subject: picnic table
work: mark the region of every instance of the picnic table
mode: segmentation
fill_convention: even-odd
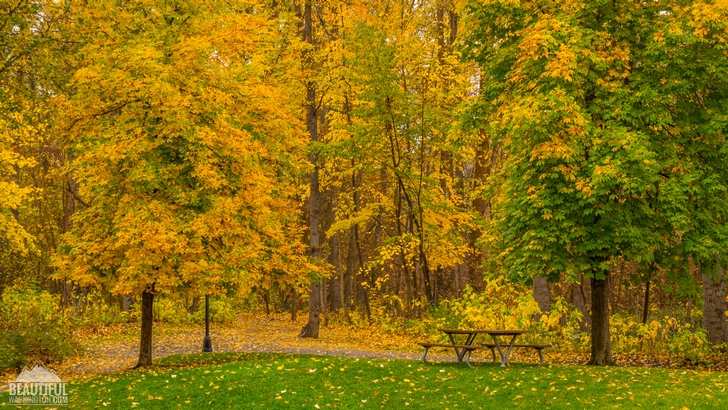
[[[524,330],[487,330],[465,329],[438,329],[443,333],[447,334],[453,345],[456,345],[455,335],[464,335],[466,338],[463,345],[472,346],[478,334],[484,333],[490,335],[494,341],[494,345],[501,357],[501,367],[507,367],[509,356],[515,344],[515,342],[518,336],[527,332]],[[504,353],[498,338],[501,337],[508,337],[509,335],[511,338],[507,349]],[[456,354],[460,363],[465,352],[466,351],[461,352],[455,347]],[[495,351],[491,348],[493,355]],[[490,347],[490,345],[485,345],[485,347]]]
[[[466,363],[470,368],[470,356],[472,352],[481,348],[486,347],[490,349],[495,363],[496,359],[495,351],[497,350],[501,358],[501,367],[506,367],[509,363],[509,357],[513,348],[532,348],[538,351],[540,360],[538,364],[542,365],[544,361],[542,349],[552,346],[549,344],[515,344],[516,338],[528,331],[522,330],[490,330],[468,329],[437,329],[449,336],[450,344],[426,342],[420,342],[419,344],[424,347],[423,362],[427,363],[425,359],[430,348],[435,347],[452,348],[455,352],[457,361],[462,362],[464,358]],[[483,333],[488,334],[493,338],[493,343],[486,343],[482,345],[475,345],[474,342],[477,335]],[[508,347],[504,353],[499,341],[498,337],[510,337],[510,342],[507,343]],[[456,336],[461,339],[463,335],[466,339],[459,344],[456,340]]]

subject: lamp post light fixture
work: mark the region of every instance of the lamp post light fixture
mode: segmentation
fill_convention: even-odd
[[[209,295],[207,293],[205,303],[205,336],[203,341],[203,345],[202,352],[213,352],[210,336],[209,329],[210,318],[209,317]]]

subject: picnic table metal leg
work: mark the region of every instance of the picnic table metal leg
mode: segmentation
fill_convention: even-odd
[[[503,364],[505,360],[504,357],[502,350],[498,341],[497,336],[493,335],[492,337],[493,337],[496,349],[497,349],[500,356],[501,356],[502,362],[501,367],[505,366]]]
[[[467,350],[466,357],[466,364],[469,365],[467,366],[471,368],[474,366],[471,366],[470,361],[471,350]]]
[[[509,356],[514,344],[517,337],[517,335],[514,335],[505,353],[505,355],[503,352],[498,341],[497,336],[493,335],[494,342],[502,359],[501,367],[505,367],[508,366],[508,360]]]
[[[462,363],[467,351],[468,350],[464,349],[453,348],[455,350],[457,361]],[[464,345],[468,345],[468,346],[472,345],[478,333],[474,333],[468,335],[465,341]],[[457,344],[452,333],[448,333],[449,338],[452,344],[455,345]]]
[[[473,343],[477,335],[477,333],[472,333],[474,334],[470,334],[466,339],[465,345],[471,346]],[[469,363],[469,359],[471,351],[469,350],[467,351],[468,359],[468,365]],[[464,355],[466,352],[464,348],[462,354]],[[462,361],[462,357],[461,356],[460,361]]]
[[[423,357],[422,359],[424,363],[427,363],[426,358],[429,348],[430,347],[424,347],[424,352]]]
[[[539,354],[540,360],[539,365],[543,365],[544,360],[542,351],[543,351],[542,347],[541,349],[537,349]]]
[[[460,352],[460,349],[456,348],[452,348],[455,350],[456,356],[458,362],[462,362],[463,357],[465,353],[464,349],[463,352]],[[454,339],[453,335],[450,333],[448,333],[449,338],[452,344],[455,345],[457,344]]]
[[[493,360],[493,363],[497,362],[496,361],[495,349],[494,347],[490,347],[491,352]]]
[[[515,341],[518,335],[514,335],[507,350],[502,362],[501,367],[509,366],[508,365],[508,359],[511,351],[515,343]]]

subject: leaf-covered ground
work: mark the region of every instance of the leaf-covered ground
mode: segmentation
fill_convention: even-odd
[[[421,337],[403,332],[384,332],[375,326],[358,329],[339,324],[330,324],[321,330],[319,340],[301,339],[297,336],[305,322],[305,316],[293,323],[288,315],[240,314],[237,323],[228,325],[213,324],[211,330],[214,352],[273,352],[324,355],[359,358],[402,359],[421,359],[421,349],[416,343]],[[83,354],[51,366],[64,380],[87,378],[129,369],[135,365],[138,354],[139,323],[131,323],[103,327],[78,329],[75,334],[81,346]],[[155,323],[154,344],[154,360],[171,355],[198,353],[201,349],[205,326],[169,326]],[[681,368],[701,370],[727,370],[726,360],[715,357],[705,365],[694,366],[666,357],[655,357],[636,354],[616,354],[619,366],[660,367]],[[588,355],[570,352],[559,352],[552,349],[545,349],[546,363],[554,363],[575,365],[587,363]],[[514,350],[510,360],[517,363],[538,363],[537,353],[530,350]],[[433,350],[427,357],[439,360],[453,360],[452,354],[443,350]],[[472,358],[476,362],[490,362],[490,351],[477,351]],[[12,380],[17,374],[17,369],[10,369],[2,376],[2,380]],[[3,382],[0,386],[0,392],[7,387]]]
[[[566,408],[603,407],[618,408],[715,409],[728,407],[728,374],[719,372],[704,372],[688,370],[550,365],[540,366],[520,363],[504,369],[492,364],[482,364],[473,369],[454,363],[423,364],[417,361],[260,353],[201,354],[164,358],[153,368],[125,372],[73,383],[69,387],[70,408],[202,408],[213,409],[236,408],[308,408],[315,409],[338,408]]]
[[[303,339],[296,337],[305,323],[305,318],[292,322],[289,315],[275,315],[245,314],[240,316],[235,324],[211,324],[211,336],[214,352],[272,352],[329,355],[363,358],[415,359],[421,357],[421,350],[412,335],[384,333],[375,328],[354,329],[341,325],[331,324],[321,330],[319,339]],[[84,353],[54,367],[64,380],[93,376],[128,369],[135,365],[139,349],[139,323],[132,323],[96,328],[79,329],[76,333]],[[169,326],[155,323],[153,346],[154,359],[176,354],[200,353],[204,334],[204,325]],[[437,351],[433,357],[438,357]]]

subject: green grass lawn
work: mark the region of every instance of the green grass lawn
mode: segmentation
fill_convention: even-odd
[[[637,368],[531,365],[514,363],[511,367],[503,369],[493,364],[481,364],[472,369],[462,364],[450,363],[425,364],[415,361],[394,361],[298,355],[262,354],[200,354],[170,357],[157,361],[158,365],[151,369],[130,371],[70,384],[68,390],[70,408],[180,408],[203,409],[230,408],[312,408],[317,409],[340,408],[465,408],[579,408],[590,407],[723,409],[728,408],[728,373],[709,373],[679,370]],[[2,395],[2,403],[7,403],[7,395]]]

